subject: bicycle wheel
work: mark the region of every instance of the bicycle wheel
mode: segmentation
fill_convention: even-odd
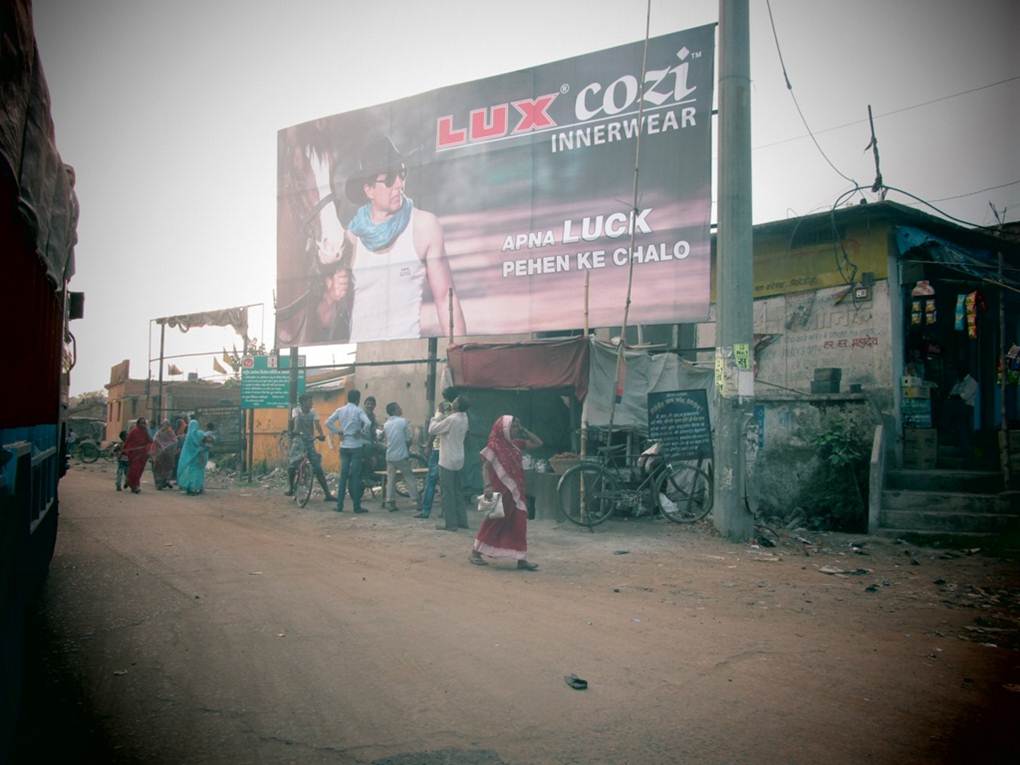
[[[96,444],[87,440],[86,442],[81,443],[78,449],[78,455],[80,460],[85,463],[94,463],[99,457],[100,451]]]
[[[402,474],[398,472],[397,478],[395,486],[396,493],[402,497],[406,497],[410,496],[407,486]],[[418,454],[412,453],[409,456],[410,465],[412,469],[423,468],[428,469],[427,461]],[[415,476],[415,481],[417,492],[419,499],[423,496],[426,475]]]
[[[702,519],[710,512],[713,502],[713,493],[712,480],[706,472],[698,468],[680,463],[668,464],[664,467],[655,487],[655,499],[660,510],[667,519],[676,523],[690,523]]]
[[[557,490],[561,511],[569,520],[577,524],[591,527],[605,521],[613,511],[618,490],[616,478],[608,471],[599,465],[582,463],[567,470],[558,481]]]
[[[314,480],[312,465],[306,457],[300,462],[295,479],[294,496],[300,507],[306,506],[310,498],[312,492]]]

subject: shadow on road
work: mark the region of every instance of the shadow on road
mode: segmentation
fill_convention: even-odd
[[[134,763],[140,760],[121,750],[111,738],[103,720],[96,718],[76,664],[74,648],[62,644],[60,633],[52,621],[54,617],[47,607],[45,593],[27,623],[24,662],[24,690],[21,719],[18,724],[12,763],[74,762]]]

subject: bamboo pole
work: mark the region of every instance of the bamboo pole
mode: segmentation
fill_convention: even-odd
[[[641,134],[645,100],[640,99],[637,122],[638,130],[636,135],[633,180],[633,196],[630,220],[630,239],[628,255],[628,275],[626,297],[616,364],[616,377],[614,390],[606,436],[606,447],[610,446],[618,397],[622,399],[623,387],[620,383],[623,369],[627,330],[631,303],[634,265],[634,250],[636,242],[636,223],[638,212],[638,200]],[[651,0],[647,0],[646,27],[640,82],[644,82],[647,65],[647,53],[650,30],[650,16]]]
[[[589,336],[589,307],[590,285],[590,271],[585,271],[584,303],[584,339],[586,343],[590,343]],[[585,461],[587,454],[587,419],[585,407],[582,405],[579,452],[581,464]],[[582,472],[579,484],[579,494],[580,516],[583,522],[587,523],[587,515],[585,489]]]

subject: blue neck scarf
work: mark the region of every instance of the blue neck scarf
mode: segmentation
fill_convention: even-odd
[[[401,208],[394,214],[382,222],[377,224],[371,221],[371,204],[366,204],[360,207],[352,219],[348,229],[352,233],[359,238],[365,247],[373,252],[386,248],[405,230],[410,220],[413,205],[413,201],[405,195]]]

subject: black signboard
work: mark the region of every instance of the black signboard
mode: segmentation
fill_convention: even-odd
[[[652,392],[647,397],[649,432],[650,439],[661,444],[663,455],[669,459],[691,460],[703,457],[708,458],[712,457],[712,443],[707,396],[705,389]]]

